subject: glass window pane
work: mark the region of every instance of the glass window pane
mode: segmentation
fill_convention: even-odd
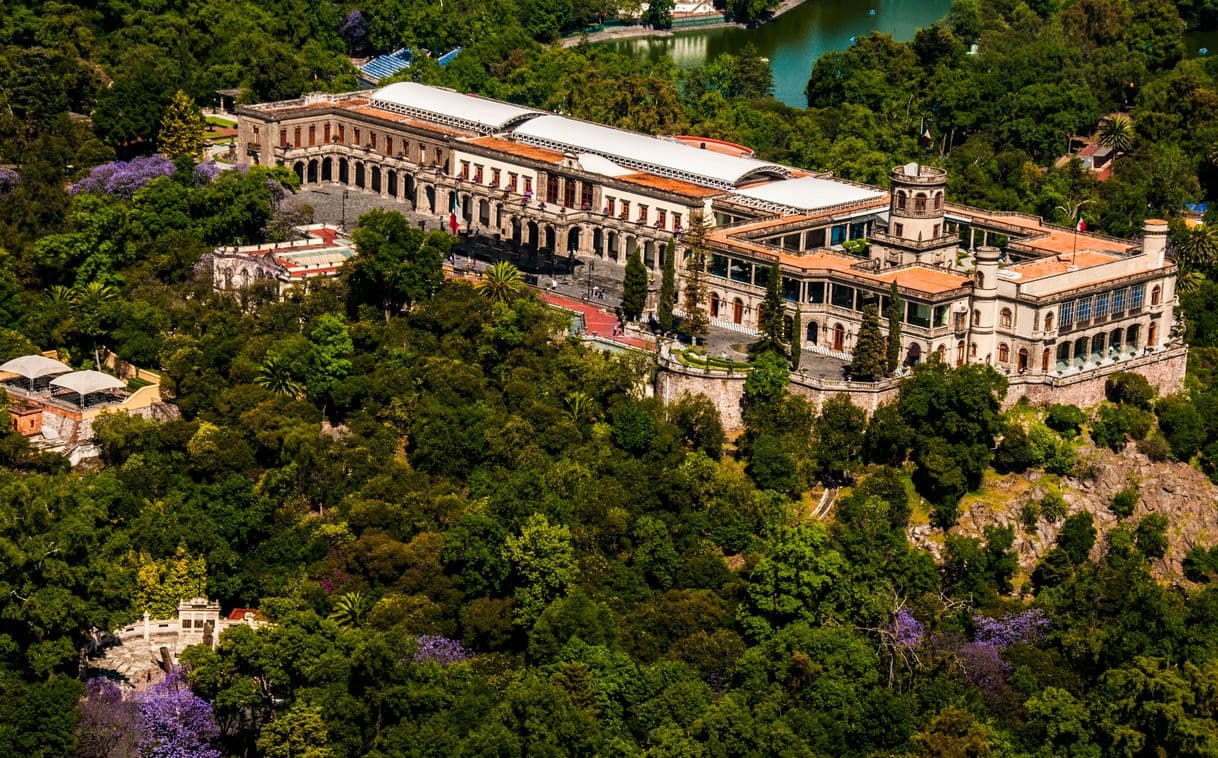
[[[938,327],[943,327],[947,325],[948,321],[949,307],[946,305],[939,305],[934,308],[933,326]]]
[[[784,297],[787,301],[794,302],[799,302],[799,295],[800,283],[798,280],[784,276],[782,280]]]
[[[847,309],[853,309],[854,293],[854,288],[837,284],[834,284],[832,288],[832,305]]]
[[[1115,314],[1123,313],[1125,309],[1127,290],[1125,287],[1114,291],[1112,294],[1112,300],[1111,311]]]
[[[1062,303],[1060,310],[1059,328],[1066,329],[1072,326],[1074,319],[1075,304],[1074,301],[1067,301]]]
[[[911,325],[923,327],[929,327],[931,316],[931,309],[929,305],[910,301],[906,306],[906,321]]]
[[[1109,293],[1105,293],[1096,294],[1094,304],[1094,318],[1099,319],[1106,317],[1108,315]]]
[[[1081,323],[1089,321],[1091,317],[1091,297],[1081,298],[1076,301],[1076,315],[1077,321]]]
[[[825,247],[826,232],[824,228],[820,228],[818,229],[814,229],[808,232],[808,247],[813,249],[818,248]]]
[[[1137,309],[1142,307],[1144,302],[1145,289],[1145,285],[1136,285],[1129,288],[1129,305],[1130,309]]]
[[[730,279],[734,281],[747,283],[751,282],[752,265],[736,259],[730,259],[729,274]]]
[[[824,303],[824,294],[825,282],[809,282],[807,286],[807,301],[810,303]]]
[[[717,254],[712,254],[710,260],[709,275],[719,277],[726,278],[728,274],[729,264],[729,259],[725,256]]]
[[[839,245],[846,241],[847,227],[845,224],[832,227],[831,240],[831,245]]]

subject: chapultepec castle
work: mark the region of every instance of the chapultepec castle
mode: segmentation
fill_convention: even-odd
[[[982,210],[947,202],[945,170],[912,163],[892,169],[890,190],[756,159],[746,147],[702,138],[648,136],[436,87],[401,82],[366,92],[310,95],[301,99],[239,107],[239,152],[254,164],[291,167],[307,187],[338,186],[398,200],[408,209],[446,219],[451,215],[483,237],[622,266],[634,248],[657,276],[668,244],[683,253],[682,239],[696,219],[711,226],[705,238],[710,323],[754,335],[772,263],[778,260],[790,317],[798,311],[803,351],[848,358],[861,323],[864,303],[876,302],[885,317],[893,282],[904,304],[901,353],[907,366],[936,354],[948,364],[987,363],[1009,375],[1013,396],[1087,403],[1104,377],[1118,370],[1137,370],[1167,392],[1181,385],[1187,353],[1174,327],[1176,264],[1168,256],[1167,222],[1148,220],[1141,241],[1122,240],[1050,225],[1035,216]]]

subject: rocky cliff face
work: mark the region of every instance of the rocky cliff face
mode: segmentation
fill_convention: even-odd
[[[1168,581],[1183,580],[1181,562],[1191,547],[1218,545],[1218,488],[1201,472],[1183,463],[1154,463],[1131,446],[1121,453],[1091,448],[1080,450],[1080,457],[1092,460],[1094,476],[1086,479],[1050,477],[1031,471],[1024,475],[988,476],[983,492],[966,497],[961,503],[962,515],[951,533],[981,538],[986,525],[1013,526],[1016,535],[1015,547],[1025,579],[1043,555],[1052,548],[1063,521],[1050,522],[1042,517],[1031,531],[1019,522],[1021,507],[1031,500],[1039,501],[1050,488],[1057,487],[1067,504],[1067,516],[1086,511],[1093,515],[1098,534],[1093,559],[1104,549],[1107,534],[1121,522],[1134,527],[1147,514],[1158,513],[1168,518],[1169,549],[1164,558],[1153,562],[1152,571],[1160,578]],[[1132,483],[1140,488],[1141,499],[1132,516],[1119,520],[1108,508],[1113,496]],[[939,555],[942,547],[942,534],[928,526],[911,526],[910,541]]]

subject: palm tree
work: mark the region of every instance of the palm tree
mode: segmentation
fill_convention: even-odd
[[[344,628],[355,628],[362,625],[372,605],[370,598],[359,592],[351,592],[340,596],[336,599],[331,613],[328,618]]]
[[[298,400],[305,395],[305,386],[292,374],[292,368],[286,361],[275,355],[271,354],[266,357],[258,372],[256,383],[260,386],[276,394],[285,395]]]
[[[1183,272],[1177,280],[1176,290],[1181,294],[1187,295],[1198,291],[1207,279],[1204,273],[1195,270]]]
[[[571,420],[577,423],[585,419],[589,419],[593,418],[595,412],[594,401],[588,394],[581,391],[576,391],[566,395],[566,403],[568,407],[568,413]]]
[[[1110,118],[1101,126],[1099,134],[1099,143],[1117,153],[1128,153],[1132,148],[1135,137],[1132,122],[1126,117],[1119,114]]]
[[[1211,267],[1218,263],[1218,227],[1205,224],[1201,224],[1187,231],[1177,246],[1181,261],[1190,267],[1205,268]]]
[[[92,281],[82,286],[72,288],[70,295],[70,302],[73,307],[73,323],[78,332],[90,338],[92,342],[96,367],[101,368],[98,343],[101,337],[106,334],[104,311],[107,305],[116,300],[118,296],[117,290],[112,286],[98,281]],[[62,298],[64,293],[54,288],[50,294],[50,298]]]
[[[475,287],[480,294],[494,302],[509,302],[522,294],[524,290],[525,284],[522,274],[513,264],[501,260],[485,270],[479,281],[475,283]]]

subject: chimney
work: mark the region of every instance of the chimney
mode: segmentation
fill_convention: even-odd
[[[1144,226],[1144,233],[1142,251],[1149,259],[1153,268],[1162,268],[1165,264],[1165,259],[1168,237],[1168,222],[1161,219],[1146,219]]]

